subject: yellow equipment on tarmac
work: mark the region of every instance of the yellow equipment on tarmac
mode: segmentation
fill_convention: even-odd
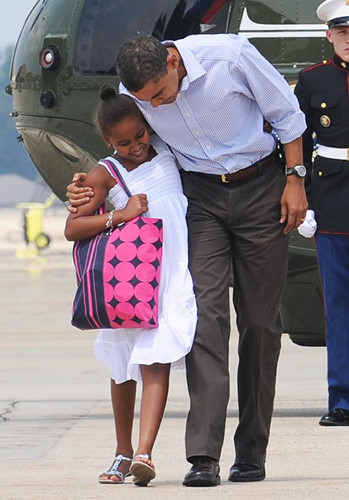
[[[33,244],[35,248],[35,252],[28,252],[37,255],[39,251],[45,248],[49,245],[50,241],[49,235],[43,232],[43,219],[44,211],[51,206],[56,198],[56,195],[52,193],[43,203],[36,202],[22,203],[17,204],[16,207],[20,209],[24,209],[24,219],[23,224],[24,234],[24,238],[27,245]],[[29,255],[27,250],[24,254]],[[23,255],[17,253],[18,257]]]

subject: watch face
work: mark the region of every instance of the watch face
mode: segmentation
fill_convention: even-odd
[[[295,167],[294,167],[297,172],[297,173],[300,177],[304,177],[306,174],[306,168],[303,166],[297,166]]]

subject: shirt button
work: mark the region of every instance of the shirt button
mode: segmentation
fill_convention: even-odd
[[[195,135],[198,136],[200,135],[200,131],[195,131]]]
[[[207,147],[207,150],[210,150],[211,148],[211,146],[209,144]]]
[[[185,116],[186,115],[188,117],[192,116],[191,115],[190,112],[186,112]]]

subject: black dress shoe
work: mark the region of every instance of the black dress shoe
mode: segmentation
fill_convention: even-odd
[[[349,424],[349,412],[348,410],[336,408],[325,415],[320,419],[319,424],[319,425],[324,426],[348,426]]]
[[[215,460],[209,457],[197,457],[188,473],[185,476],[184,480],[182,484],[189,487],[204,486],[215,486],[220,484],[220,477],[219,475],[220,469],[218,461]]]
[[[265,471],[264,467],[260,467],[255,465],[242,462],[234,464],[230,469],[228,480],[234,482],[247,482],[260,481],[265,479]]]

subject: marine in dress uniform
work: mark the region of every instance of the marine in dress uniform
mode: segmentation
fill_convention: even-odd
[[[303,137],[305,163],[308,174],[309,207],[314,210],[317,223],[316,244],[320,272],[323,286],[326,320],[326,336],[328,360],[328,370],[329,412],[320,419],[320,425],[327,426],[349,425],[349,236],[349,0],[326,0],[317,9],[317,16],[328,25],[327,38],[333,44],[334,54],[332,59],[322,61],[300,72],[295,91],[307,121],[307,129]],[[312,161],[314,145],[317,153]]]

